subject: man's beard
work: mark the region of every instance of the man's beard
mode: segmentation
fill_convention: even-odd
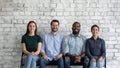
[[[78,32],[74,31],[73,30],[73,34],[79,34],[79,30]]]
[[[54,29],[56,30],[52,29],[52,32],[57,32],[58,30],[59,29]]]

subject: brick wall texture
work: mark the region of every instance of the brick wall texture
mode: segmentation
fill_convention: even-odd
[[[64,35],[69,35],[67,34],[71,33],[71,26],[73,23],[73,22],[77,21],[81,23],[81,34],[85,35],[87,38],[91,37],[91,34],[90,29],[93,24],[96,24],[100,26],[100,32],[99,36],[103,38],[104,39],[106,43],[107,61],[107,68],[120,68],[119,63],[120,65],[120,0],[0,0],[0,68],[19,68],[20,64],[21,52],[21,37],[26,31],[26,27],[28,22],[32,20],[36,22],[37,22],[38,28],[38,34],[42,36],[46,33],[49,32],[50,32],[50,21],[53,19],[57,19],[60,21],[60,25],[59,32]]]

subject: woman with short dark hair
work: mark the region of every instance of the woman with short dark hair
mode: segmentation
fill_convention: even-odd
[[[104,62],[106,53],[105,42],[104,40],[100,38],[98,34],[99,34],[99,26],[97,25],[93,25],[91,28],[92,37],[88,39],[87,38],[86,45],[86,53],[90,60],[90,68],[97,68],[95,67],[99,68],[102,68],[104,66]]]

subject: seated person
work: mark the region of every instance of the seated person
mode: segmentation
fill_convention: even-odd
[[[86,38],[82,35],[80,33],[80,26],[81,26],[79,22],[74,22],[72,26],[72,33],[68,35],[68,36],[64,38],[63,45],[63,49],[65,56],[65,68],[70,68],[70,63],[75,64],[82,64],[85,62],[82,62],[84,57],[85,57],[85,44]]]
[[[95,25],[94,24],[91,28],[92,37],[88,39],[87,38],[86,45],[86,51],[88,58],[89,56],[90,62],[90,68],[97,68],[95,67],[99,68],[102,68],[104,65],[106,52],[105,45],[105,41],[98,36],[99,30],[99,26]]]

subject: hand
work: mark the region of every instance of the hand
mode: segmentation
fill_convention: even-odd
[[[81,62],[81,56],[75,56],[75,60],[74,63]]]
[[[31,52],[32,55],[35,55],[35,52]]]
[[[64,55],[60,54],[54,59],[57,60],[59,59]]]
[[[43,55],[43,58],[48,61],[48,59],[47,55]]]
[[[97,60],[100,62],[104,61],[103,60],[103,57],[101,57]]]
[[[96,59],[94,58],[91,59],[92,62],[96,62]]]
[[[25,55],[23,55],[22,58],[24,60],[28,57]]]

